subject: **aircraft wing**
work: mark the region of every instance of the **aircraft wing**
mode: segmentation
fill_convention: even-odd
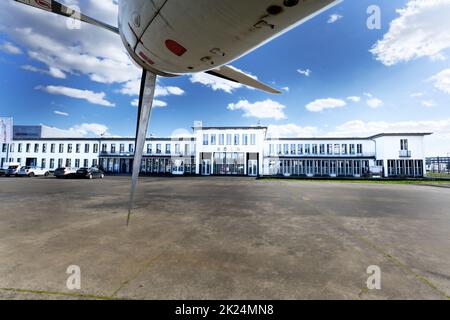
[[[214,76],[234,82],[240,83],[244,85],[270,93],[275,94],[280,94],[280,91],[269,86],[233,67],[227,66],[222,66],[220,67],[206,72],[206,73]]]
[[[115,33],[119,35],[119,31],[117,27],[111,26],[102,22],[87,16],[60,3],[56,1],[52,0],[14,0],[17,2],[41,9],[42,10],[50,12],[70,18],[72,18],[107,30]]]

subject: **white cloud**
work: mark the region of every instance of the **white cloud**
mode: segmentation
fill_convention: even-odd
[[[422,57],[429,57],[432,59],[443,59],[445,56],[445,51],[450,48],[450,12],[450,1],[446,0],[410,0],[404,9],[397,10],[399,17],[392,21],[388,32],[384,35],[383,39],[377,42],[370,51],[375,55],[377,60],[388,66],[396,64],[400,62],[405,62]]]
[[[412,93],[410,96],[410,97],[415,98],[421,97],[425,95],[424,94],[423,92],[415,92],[416,93]]]
[[[343,16],[338,14],[331,14],[328,19],[327,23],[331,24],[334,23],[339,20],[343,18]]]
[[[47,74],[55,78],[60,79],[66,79],[66,74],[59,69],[52,67],[48,70],[41,69],[30,65],[25,65],[21,66],[21,69],[32,72]]]
[[[369,107],[374,109],[378,108],[384,104],[385,103],[381,100],[375,97],[370,93],[366,93],[364,94],[367,98],[366,103]]]
[[[306,70],[300,69],[299,69],[296,71],[300,74],[305,75],[303,76],[309,77],[311,75],[312,71],[309,69],[304,69]]]
[[[81,30],[71,30],[67,28],[67,18],[62,17],[11,1],[0,1],[0,30],[6,33],[25,49],[31,59],[43,63],[51,71],[59,70],[63,73],[77,75],[87,75],[92,81],[104,83],[123,83],[140,78],[141,71],[133,63],[129,58],[120,38],[114,34],[92,26],[82,23]],[[117,25],[117,2],[112,0],[96,1],[90,0],[82,3],[82,11],[102,20]]]
[[[286,117],[284,112],[285,106],[279,103],[269,99],[268,100],[260,101],[252,103],[246,100],[242,100],[237,103],[232,103],[228,105],[227,109],[232,111],[239,110],[245,111],[243,117],[253,117],[263,119],[271,118],[276,120],[285,119]]]
[[[195,73],[190,76],[191,83],[198,83],[209,87],[215,91],[219,91],[220,90],[229,93],[231,93],[237,89],[244,87],[251,89],[254,89],[239,83],[231,81],[221,78],[205,73]],[[243,73],[256,80],[257,77],[249,73],[232,66],[228,66],[231,68]]]
[[[103,92],[96,93],[92,91],[88,90],[83,90],[72,88],[61,86],[53,86],[40,86],[36,87],[37,90],[41,90],[51,94],[68,96],[69,97],[77,99],[82,99],[87,101],[93,104],[102,105],[100,106],[112,107],[116,105],[106,100],[105,99],[106,94]]]
[[[430,78],[429,81],[433,81],[436,88],[448,94],[450,94],[450,69],[446,69]]]
[[[333,98],[329,98],[325,99],[318,99],[306,105],[305,107],[308,111],[315,112],[320,112],[324,110],[329,109],[340,108],[346,106],[346,102],[342,100]]]
[[[420,102],[422,103],[421,104],[425,107],[430,108],[435,106],[436,105],[434,101],[432,100],[424,100]]]
[[[17,55],[22,54],[22,50],[20,48],[9,42],[4,42],[4,43],[0,45],[0,50],[1,50],[10,54],[12,54]]]
[[[285,87],[280,88],[286,92],[290,92],[290,88],[286,86],[287,87]]]
[[[273,138],[296,137],[312,137],[317,136],[320,132],[319,128],[310,126],[303,127],[295,124],[286,124],[284,125],[269,125],[268,128],[268,134],[267,132],[268,137]]]
[[[84,124],[76,125],[68,130],[70,132],[74,134],[75,135],[86,136],[93,135],[97,136],[104,135],[109,135],[108,131],[108,127],[102,124],[94,123],[82,123]]]
[[[172,86],[163,86],[158,84],[156,87],[155,92],[155,97],[161,97],[159,96],[166,97],[164,96],[174,95],[178,96],[186,94],[184,90],[178,87]],[[139,94],[141,81],[140,79],[136,79],[136,80],[129,81],[125,83],[119,91],[121,93],[125,95],[134,96],[138,96]]]
[[[153,103],[153,107],[156,108],[162,108],[167,106],[167,103],[163,101],[155,99],[154,99]],[[134,99],[133,101],[132,99],[131,105],[137,107],[139,106],[139,101],[138,99]]]
[[[348,99],[347,100],[351,101],[355,103],[359,102],[361,101],[361,97],[357,96],[350,96],[346,98]]]
[[[56,110],[55,109],[54,114],[62,116],[66,116],[66,117],[70,115],[68,113]]]

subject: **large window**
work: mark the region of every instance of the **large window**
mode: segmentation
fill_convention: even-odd
[[[53,159],[50,159],[50,164],[49,168],[52,169],[54,169],[55,163],[55,159],[51,158]]]
[[[235,134],[234,137],[234,145],[238,145],[240,144],[240,140],[239,136],[240,138],[239,134]]]
[[[320,150],[319,150],[321,155],[324,155],[325,153],[325,145],[324,144],[320,144]]]
[[[208,145],[209,143],[209,138],[208,134],[203,134],[203,145]]]
[[[341,149],[342,155],[346,155],[347,153],[347,144],[342,144],[342,148]]]
[[[32,144],[28,143],[26,145],[26,153],[30,153],[31,145]]]
[[[242,138],[243,142],[244,147],[245,146],[249,144],[248,138],[248,134],[243,134]]]
[[[297,149],[298,155],[303,155],[304,150],[303,148],[303,144],[298,144]]]
[[[328,155],[332,155],[333,153],[333,145],[331,144],[327,144],[327,153]]]
[[[116,151],[116,144],[111,144],[111,153],[115,153]]]
[[[355,154],[355,144],[350,144],[350,154],[353,155]]]
[[[75,159],[75,167],[78,168],[80,167],[80,159]]]
[[[67,152],[70,153],[72,153],[72,144],[68,144],[68,148]]]
[[[80,153],[81,151],[81,144],[76,144],[76,153]]]
[[[277,155],[281,155],[282,153],[282,149],[280,148],[282,148],[281,144],[277,144]]]
[[[224,145],[225,141],[224,142],[225,136],[224,134],[219,134],[219,145]]]
[[[124,144],[120,144],[119,149],[120,147],[119,151],[120,153],[124,153],[125,151],[125,145]]]
[[[400,147],[401,149],[399,150],[406,151],[408,150],[408,139],[401,139],[400,142]]]
[[[226,145],[232,145],[232,134],[227,134],[226,137]]]
[[[175,144],[175,154],[180,154],[181,153],[180,148],[180,144]]]
[[[250,144],[252,145],[256,145],[256,134],[251,134],[250,137]]]
[[[305,153],[306,155],[310,155],[311,153],[311,148],[310,144],[306,144],[305,147]]]
[[[56,147],[55,143],[52,143],[50,147],[50,151],[51,153],[55,153],[55,149]]]
[[[87,153],[91,152],[90,151],[90,145],[89,144],[85,144],[84,152]]]
[[[318,153],[318,146],[317,144],[313,144],[312,149],[312,151],[313,155],[317,155]]]
[[[161,144],[156,144],[156,152],[157,154],[161,154]]]
[[[166,154],[170,154],[171,152],[171,145],[170,144],[166,144],[165,148],[165,152]]]
[[[34,146],[34,152],[37,153],[39,152],[39,145],[37,142]]]
[[[47,145],[45,142],[42,146],[42,153],[46,153],[47,151]]]
[[[338,144],[334,144],[334,154],[336,155],[340,155],[340,145]]]
[[[93,147],[93,153],[98,153],[98,149],[99,145],[98,144],[94,144]]]
[[[18,146],[18,152],[21,153],[22,151],[22,143],[19,143]]]
[[[296,153],[296,146],[295,144],[291,144],[290,149],[290,153],[291,155],[295,155]]]
[[[283,153],[284,155],[288,155],[289,153],[289,146],[288,144],[284,144],[283,147]]]
[[[83,167],[89,167],[89,160],[88,159],[84,159],[84,162]]]
[[[46,167],[46,159],[44,158],[42,159],[41,160],[41,168],[45,169]]]
[[[59,153],[64,153],[64,144],[60,143],[62,144],[59,144]]]
[[[152,144],[147,144],[147,154],[151,154],[152,152]]]
[[[217,135],[213,134],[211,136],[211,145],[216,145],[217,141],[216,143],[216,136]]]
[[[357,147],[357,154],[363,154],[363,145],[362,144],[358,144]]]
[[[129,144],[128,148],[128,152],[133,153],[134,151],[134,144]]]

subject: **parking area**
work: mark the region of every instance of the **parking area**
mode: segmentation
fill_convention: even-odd
[[[49,178],[0,178],[0,299],[109,299],[113,298],[140,299],[449,299],[450,292],[450,189],[423,185],[396,185],[257,180],[252,178],[206,177],[163,178],[149,177],[141,178],[137,193],[136,207],[129,228],[126,224],[130,177],[107,177],[103,180],[63,180]],[[81,290],[69,290],[66,285],[67,267],[77,265],[81,270]],[[368,278],[367,267],[376,265],[381,269],[381,290],[368,290],[366,283]]]

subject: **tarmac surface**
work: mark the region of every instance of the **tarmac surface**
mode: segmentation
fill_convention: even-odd
[[[125,227],[130,183],[130,177],[107,177],[103,180],[62,180],[50,178],[0,178],[0,299],[450,299],[450,189],[430,186],[257,180],[243,177],[192,177],[170,178],[142,177],[138,186],[136,206],[129,227]],[[81,269],[81,290],[67,289],[67,268],[73,264]],[[378,266],[381,271],[381,289],[367,289],[368,266]]]

